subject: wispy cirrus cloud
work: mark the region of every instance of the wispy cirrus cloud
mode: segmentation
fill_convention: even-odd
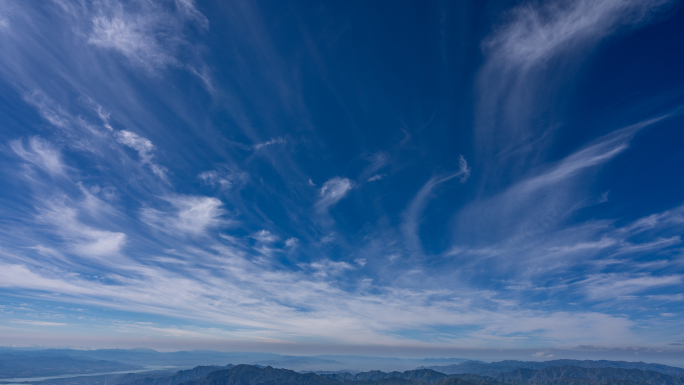
[[[24,94],[24,100],[35,107],[43,118],[56,127],[63,129],[69,129],[72,124],[72,118],[58,105],[41,90],[35,89]]]
[[[384,174],[375,174],[367,179],[368,182],[371,182],[378,181],[383,179],[388,175]]]
[[[140,163],[149,167],[151,171],[161,179],[167,181],[167,168],[154,161],[154,145],[150,140],[131,131],[114,129],[110,122],[110,113],[90,98],[86,98],[89,105],[95,111],[105,127],[106,131],[101,131],[82,117],[73,115],[67,112],[57,103],[49,97],[41,90],[36,89],[26,93],[24,98],[29,104],[33,105],[44,119],[55,127],[61,129],[68,145],[74,150],[84,152],[91,152],[108,145],[103,142],[103,138],[110,137],[120,144],[136,151],[139,157]],[[43,159],[43,166],[47,167],[49,163],[56,167],[61,169],[60,173],[64,175],[64,166],[58,166],[59,155],[47,145],[45,141],[39,138],[31,138],[29,142],[34,154]],[[28,154],[22,147],[20,142],[15,141],[11,146],[24,155]],[[54,175],[57,169],[53,168],[50,172]]]
[[[387,176],[385,174],[381,174],[377,172],[390,164],[390,157],[387,153],[383,152],[377,152],[367,157],[367,159],[370,163],[363,171],[360,176],[359,179],[363,181],[371,182],[380,180]]]
[[[418,233],[420,218],[434,189],[438,186],[452,179],[459,178],[461,183],[466,182],[470,175],[471,170],[462,154],[459,158],[459,170],[450,174],[435,176],[431,177],[421,188],[415,196],[407,208],[404,214],[404,222],[402,228],[403,233],[409,248],[413,252],[419,252],[421,247]]]
[[[132,132],[125,130],[116,132],[116,138],[118,142],[137,151],[143,164],[147,164],[153,172],[155,174],[163,180],[167,180],[167,170],[165,167],[153,162],[153,152],[154,146],[151,141]]]
[[[354,269],[354,266],[346,262],[340,261],[333,261],[326,259],[313,262],[307,265],[299,265],[303,268],[313,269],[313,277],[320,278],[325,278],[332,275],[337,275],[342,273],[346,271]]]
[[[72,252],[86,258],[92,257],[97,258],[114,255],[118,254],[126,241],[126,234],[116,231],[100,229],[83,222],[79,217],[83,216],[83,210],[79,209],[79,204],[70,204],[65,198],[60,201],[47,202],[45,207],[39,208],[38,221],[50,226],[54,232],[60,235],[66,242]]]
[[[606,163],[613,159],[628,148],[630,140],[637,131],[662,121],[673,115],[666,114],[622,128],[600,138],[564,158],[548,169],[515,183],[502,192],[481,202],[474,203],[465,208],[459,215],[460,226],[458,231],[472,236],[476,233],[475,239],[485,236],[486,242],[496,239],[502,243],[507,239],[521,239],[553,229],[574,212],[584,206],[581,202],[585,199],[582,195],[581,183],[587,181],[579,178],[582,173]]]
[[[28,146],[25,146],[22,140],[14,140],[10,145],[14,152],[25,161],[36,166],[46,172],[53,177],[65,177],[67,168],[63,163],[60,151],[55,148],[52,144],[39,137],[33,137],[28,140]]]
[[[186,15],[186,17],[193,20],[203,28],[209,28],[209,21],[197,8],[194,0],[176,0],[176,5],[178,9]]]
[[[11,320],[10,322],[14,323],[31,325],[34,326],[64,326],[68,325],[66,323],[54,322],[35,320]]]
[[[341,337],[348,343],[380,344],[390,346],[421,346],[420,342],[410,341],[387,334],[393,330],[432,325],[467,326],[475,331],[444,333],[439,340],[430,343],[434,346],[447,346],[457,342],[466,346],[473,344],[500,344],[510,333],[535,332],[548,341],[598,341],[609,344],[631,339],[631,322],[623,318],[592,312],[581,313],[559,312],[550,314],[504,307],[490,311],[467,305],[470,300],[483,298],[482,293],[470,292],[460,294],[469,297],[469,301],[458,301],[459,295],[446,290],[436,291],[416,291],[387,288],[375,293],[342,291],[325,278],[353,271],[354,267],[346,263],[324,260],[301,266],[312,275],[293,272],[270,272],[243,258],[218,254],[225,263],[222,268],[208,275],[202,270],[191,272],[199,276],[181,276],[170,271],[138,266],[137,277],[111,276],[112,284],[73,277],[66,282],[58,273],[32,271],[24,266],[3,264],[0,270],[0,286],[28,288],[46,292],[59,292],[70,298],[89,298],[88,303],[95,305],[126,306],[127,311],[137,310],[189,319],[210,320],[219,324],[247,327],[256,335],[267,334],[275,330],[279,336],[295,341],[301,338],[322,337],[336,341]],[[207,295],[213,301],[205,301]]]
[[[661,288],[669,286],[676,286],[681,285],[684,280],[684,275],[672,275],[656,276],[649,274],[632,274],[608,273],[604,274],[589,275],[586,279],[576,283],[579,288],[586,293],[590,300],[604,300],[634,294],[640,294],[649,290]]]
[[[156,229],[166,232],[183,235],[200,236],[205,234],[207,230],[228,223],[222,217],[225,213],[222,202],[217,198],[201,196],[190,196],[176,195],[161,198],[170,205],[169,210],[163,210],[151,208],[144,208],[141,213],[141,220]]]
[[[637,1],[633,0],[612,0],[597,2],[585,0],[559,0],[539,4],[530,2],[521,4],[510,11],[509,16],[482,44],[487,60],[480,72],[478,84],[478,102],[476,124],[476,140],[483,159],[498,155],[497,167],[509,172],[517,172],[511,167],[529,167],[530,154],[538,153],[551,143],[553,131],[562,123],[557,116],[547,113],[558,99],[558,91],[576,74],[580,64],[598,43],[621,27],[635,27],[649,22],[653,17],[675,2],[664,0]],[[492,174],[498,174],[502,172],[492,170]]]
[[[133,64],[143,68],[150,72],[170,66],[181,67],[185,65],[175,57],[185,42],[183,34],[183,26],[187,21],[192,22],[204,28],[208,28],[208,21],[191,0],[176,0],[175,7],[177,12],[173,12],[161,4],[138,1],[130,5],[122,3],[107,1],[97,3],[91,19],[92,28],[88,38],[88,43],[100,48],[114,51],[124,56]]]
[[[198,178],[204,183],[225,190],[235,187],[242,187],[248,180],[250,175],[245,172],[237,170],[232,170],[228,168],[220,168],[222,169],[204,171],[198,174]]]
[[[347,196],[348,192],[354,188],[353,182],[349,179],[336,176],[325,182],[319,191],[319,199],[316,206],[319,211],[324,211],[334,205]]]
[[[648,20],[652,13],[658,12],[671,1],[667,0],[610,0],[598,2],[586,0],[574,0],[572,1],[552,1],[541,5],[529,3],[522,4],[511,11],[512,21],[498,29],[484,44],[485,49],[497,58],[504,65],[525,67],[542,63],[557,54],[577,49],[584,45],[593,44],[607,36],[621,26],[637,25]]]
[[[258,143],[254,145],[253,144],[253,149],[256,151],[269,147],[276,145],[283,145],[287,144],[287,140],[283,138],[279,137],[277,138],[273,138],[265,142]]]
[[[263,229],[251,235],[252,239],[253,238],[257,241],[263,243],[272,243],[278,240],[279,238],[277,235],[273,234],[270,231]]]
[[[131,17],[119,11],[118,14],[107,16],[103,15],[97,16],[93,19],[93,31],[89,39],[89,43],[102,48],[116,50],[138,65],[145,67],[162,67],[176,63],[175,58],[164,49],[163,43],[149,33],[151,21],[145,19]]]

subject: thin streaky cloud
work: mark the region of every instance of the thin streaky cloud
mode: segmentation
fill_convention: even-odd
[[[10,320],[9,322],[13,323],[24,324],[35,326],[64,326],[68,325],[66,323],[54,322],[45,321],[31,320]]]
[[[341,200],[346,197],[350,190],[354,188],[353,182],[346,178],[342,178],[337,176],[330,179],[323,184],[319,191],[319,199],[316,205],[319,211],[324,211],[333,206]]]
[[[444,183],[455,178],[460,178],[460,183],[465,183],[469,177],[471,170],[462,154],[459,158],[459,171],[445,175],[435,176],[431,177],[421,188],[415,196],[407,208],[404,214],[404,222],[402,226],[403,234],[408,245],[412,252],[420,252],[421,248],[421,241],[418,233],[422,214],[435,188]]]
[[[367,179],[368,182],[371,182],[378,181],[383,179],[388,175],[384,174],[375,174]]]
[[[138,1],[134,1],[131,5],[106,1],[97,3],[90,21],[91,27],[88,38],[88,43],[102,49],[115,51],[128,59],[133,65],[143,68],[151,73],[170,66],[177,67],[182,67],[181,63],[176,57],[185,42],[183,27],[187,20],[195,23],[204,28],[208,28],[208,21],[204,15],[196,9],[193,0],[176,0],[177,13],[170,12],[160,4]],[[204,74],[202,79],[206,84],[207,78]]]
[[[254,150],[260,150],[266,147],[269,147],[275,145],[282,145],[287,144],[287,141],[283,138],[277,137],[279,138],[274,138],[267,141],[266,142],[258,143],[253,146]]]
[[[167,170],[165,167],[158,164],[153,161],[153,154],[154,146],[150,140],[140,136],[130,131],[122,130],[115,133],[118,142],[137,151],[140,157],[141,162],[148,165],[154,174],[163,180],[167,180]]]
[[[99,229],[85,223],[79,219],[81,212],[77,205],[70,205],[65,201],[57,202],[48,202],[45,207],[39,209],[37,220],[52,227],[54,232],[60,235],[69,246],[72,252],[85,257],[91,257],[98,258],[118,254],[126,241],[126,234],[121,232]]]
[[[209,229],[227,224],[229,222],[222,218],[226,212],[223,208],[223,203],[217,198],[202,196],[189,196],[178,195],[163,197],[162,201],[167,203],[167,209],[145,208],[141,211],[141,221],[156,229],[174,234],[184,235],[199,236],[206,234]]]
[[[16,140],[11,142],[10,146],[15,153],[25,161],[36,166],[46,172],[53,177],[62,177],[66,176],[66,171],[67,167],[64,165],[60,151],[47,141],[38,137],[33,137],[28,140],[28,146],[24,145],[23,140]]]
[[[571,50],[584,44],[591,44],[607,36],[614,30],[623,25],[637,25],[648,20],[649,16],[672,2],[668,0],[610,0],[604,1],[575,0],[571,1],[552,1],[540,6],[533,5],[529,3],[523,4],[511,11],[513,21],[502,27],[484,43],[485,49],[497,57],[505,65],[527,66],[541,63],[563,50]]]
[[[676,286],[681,285],[684,280],[684,276],[678,275],[655,276],[648,274],[629,275],[625,274],[610,273],[610,274],[589,275],[586,280],[574,284],[587,293],[588,297],[592,300],[613,298],[643,292],[650,289],[659,288],[666,286]]]

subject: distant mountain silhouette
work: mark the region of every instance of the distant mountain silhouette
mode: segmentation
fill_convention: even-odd
[[[105,360],[99,360],[82,357],[71,357],[63,355],[28,355],[21,352],[0,352],[0,380],[4,378],[16,378],[39,377],[70,374],[77,375],[82,374],[101,373],[119,371],[143,369],[140,366]]]
[[[490,376],[519,369],[535,369],[539,370],[549,367],[554,367],[571,366],[583,368],[609,368],[636,369],[657,372],[675,377],[684,377],[684,369],[660,364],[651,364],[640,362],[612,361],[604,360],[580,360],[561,359],[552,361],[538,362],[510,360],[488,363],[480,361],[468,361],[457,364],[441,366],[430,366],[425,368],[430,369],[447,374],[464,374],[469,373]]]
[[[610,368],[584,368],[572,366],[550,366],[540,370],[528,369],[517,369],[511,372],[503,373],[493,378],[501,382],[508,383],[515,382],[524,383],[547,384],[561,379],[565,381],[572,379],[581,383],[581,380],[589,380],[595,383],[604,383],[608,381],[627,381],[640,384],[661,385],[684,385],[684,379],[677,378],[653,371],[647,371],[636,369]]]
[[[269,366],[265,368],[260,368],[250,365],[238,365],[231,369],[214,371],[203,377],[183,383],[186,385],[288,385],[339,385],[340,381],[328,378],[311,373],[302,374],[288,369],[276,369]]]
[[[355,374],[346,373],[326,374],[321,376],[334,379],[341,381],[353,381],[376,380],[395,378],[407,380],[415,380],[432,384],[442,380],[448,377],[446,374],[429,369],[418,369],[404,372],[396,372],[396,371],[387,373],[380,371],[375,371],[363,372]]]
[[[616,361],[555,360],[546,362],[504,361],[491,363],[472,361],[445,367],[451,371],[461,372],[449,374],[426,368],[405,371],[384,372],[376,370],[364,372],[338,372],[302,373],[287,369],[278,369],[270,366],[250,365],[203,366],[167,374],[159,371],[126,375],[82,377],[71,379],[62,378],[42,381],[34,385],[103,385],[103,381],[110,385],[684,385],[684,369],[662,365]],[[46,365],[46,370],[55,366]],[[95,364],[101,361],[90,361]],[[1,359],[0,364],[6,365]]]
[[[231,368],[224,368],[204,373],[216,367],[199,367],[191,370],[179,372],[168,378],[138,380],[126,385],[348,385],[567,385],[684,385],[684,379],[651,370],[646,370],[608,367],[547,366],[541,369],[517,368],[510,371],[496,373],[492,375],[484,375],[476,373],[465,373],[449,375],[428,369],[421,369],[402,372],[392,372],[372,371],[353,374],[341,372],[335,373],[301,373],[286,369],[277,369],[269,366],[264,368],[250,365],[238,365]],[[495,368],[501,368],[508,365],[521,365],[516,361],[504,364],[496,363]],[[198,376],[188,381],[179,384],[178,379]],[[673,366],[659,369],[677,372]]]
[[[231,369],[236,366],[229,364],[225,366],[198,366],[192,369],[179,371],[168,377],[137,379],[127,383],[131,385],[175,385],[196,379],[197,378],[202,377],[212,372],[223,370]]]

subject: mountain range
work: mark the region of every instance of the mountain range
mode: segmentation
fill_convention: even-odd
[[[661,365],[607,361],[602,363],[603,367],[593,367],[594,363],[568,360],[586,367],[563,365],[556,361],[537,363],[538,369],[517,367],[509,371],[495,372],[505,366],[512,367],[516,365],[529,366],[534,363],[518,361],[502,363],[479,364],[480,373],[470,373],[448,374],[425,368],[400,372],[390,372],[374,371],[355,373],[346,372],[330,373],[302,373],[291,370],[249,365],[228,366],[221,368],[199,367],[189,371],[182,371],[168,377],[153,379],[139,379],[120,385],[429,385],[500,385],[504,384],[527,385],[634,385],[638,384],[659,385],[684,385],[683,369]],[[488,365],[492,365],[488,371],[483,369]],[[641,368],[629,368],[629,366],[638,366]],[[192,375],[196,377],[187,381]]]
[[[488,363],[480,361],[468,361],[456,364],[440,366],[430,366],[425,368],[430,369],[447,374],[461,374],[470,373],[491,376],[519,369],[543,369],[549,367],[557,367],[570,366],[582,368],[605,368],[636,369],[657,372],[677,377],[684,377],[684,369],[665,365],[640,362],[614,361],[602,360],[582,360],[559,359],[550,361],[538,362],[510,360]]]
[[[202,365],[189,369],[171,371],[169,367],[137,373],[126,373],[126,371],[140,371],[141,366],[132,364],[137,361],[142,365],[152,362],[182,362],[183,357],[190,358],[189,362],[208,356],[210,352],[186,352],[164,353],[142,350],[133,352],[132,357],[119,350],[84,351],[76,356],[73,349],[20,351],[0,350],[0,383],[12,382],[11,377],[46,376],[60,374],[61,378],[34,379],[26,384],[41,385],[509,385],[684,385],[684,369],[665,365],[640,362],[575,360],[565,359],[540,362],[509,360],[496,362],[469,361],[454,363],[457,359],[441,361],[450,364],[422,367],[413,370],[384,372],[379,370],[361,371],[348,370],[334,371],[298,371],[259,364]],[[296,357],[272,355],[260,355],[255,353],[250,357],[254,362],[258,359],[304,363],[321,363],[327,360],[336,361],[328,357],[303,357],[297,362]],[[213,356],[212,362],[228,357],[236,358],[237,353],[221,353],[219,357]],[[101,361],[97,358],[111,358]],[[103,371],[108,373],[92,375]]]

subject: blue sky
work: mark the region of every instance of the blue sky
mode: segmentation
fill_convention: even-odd
[[[681,2],[661,0],[465,1],[344,1],[42,1],[0,0],[0,344],[13,346],[148,347],[163,349],[203,348],[301,353],[410,354],[434,356],[490,351],[538,351],[533,357],[545,358],[545,349],[654,351],[681,356],[684,349],[684,181],[684,71],[684,13]]]

